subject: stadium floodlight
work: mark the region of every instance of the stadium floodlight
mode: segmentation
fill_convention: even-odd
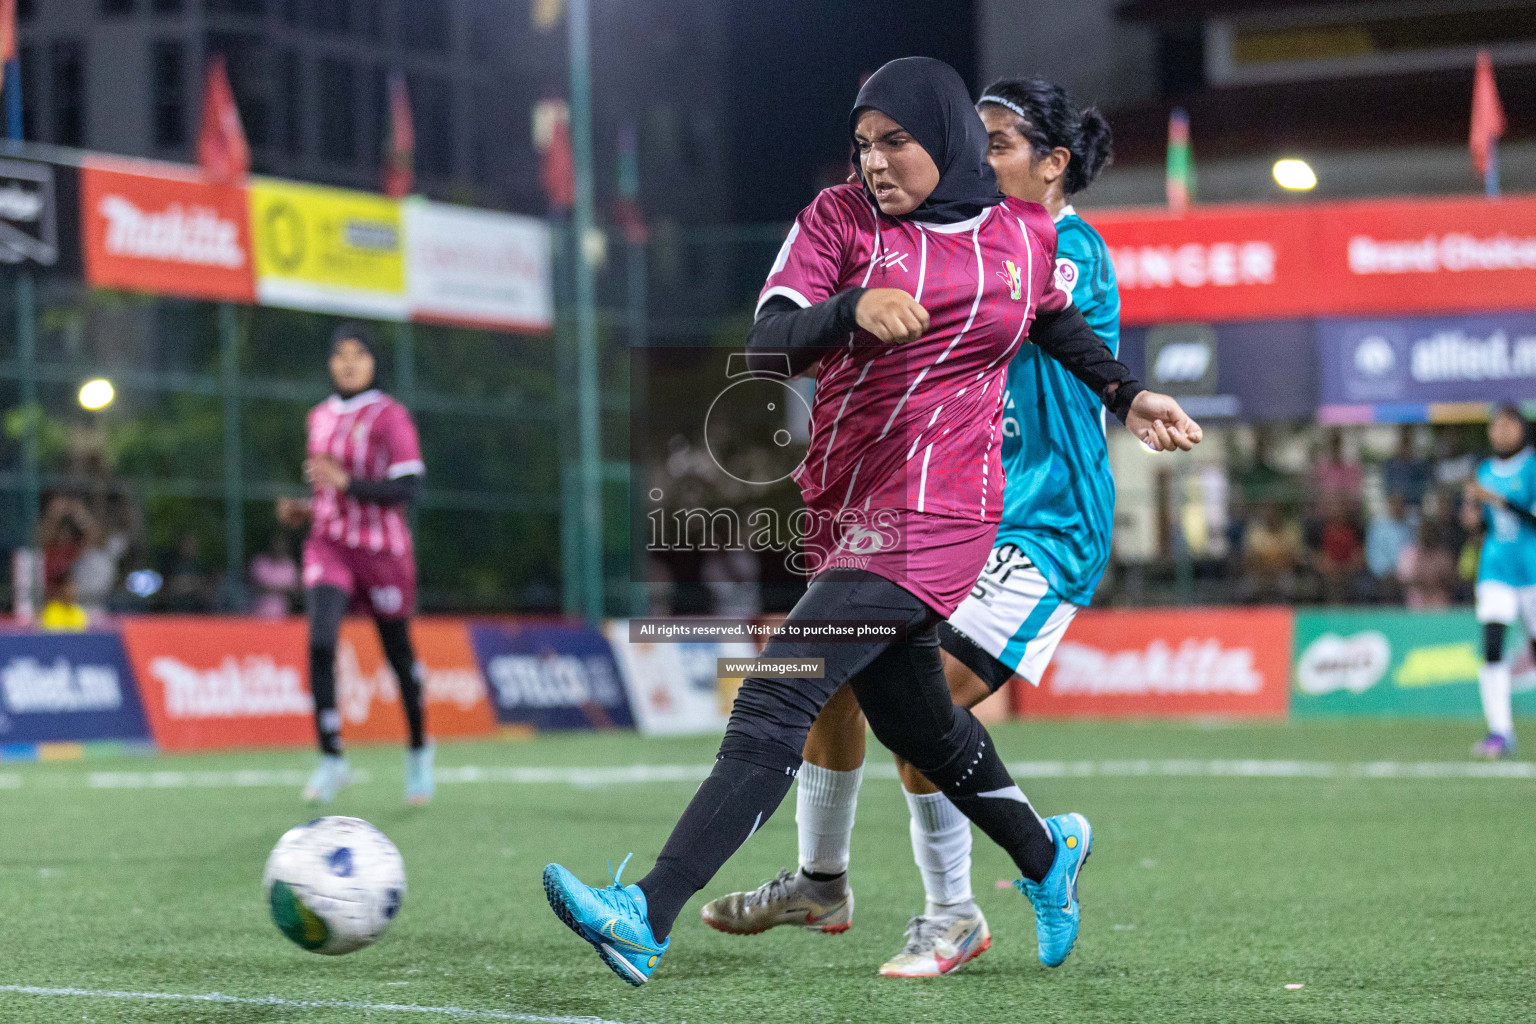
[[[1277,161],[1273,167],[1273,178],[1283,188],[1295,191],[1303,191],[1312,189],[1318,184],[1315,172],[1305,160],[1294,158],[1285,158]]]
[[[91,411],[99,411],[111,404],[115,396],[115,390],[111,382],[106,379],[98,378],[86,382],[81,386],[78,397],[79,402],[82,407]]]

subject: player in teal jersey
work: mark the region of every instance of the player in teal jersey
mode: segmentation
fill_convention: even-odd
[[[1473,749],[1474,757],[1497,759],[1513,755],[1514,747],[1510,669],[1504,657],[1506,630],[1511,623],[1522,620],[1528,637],[1536,644],[1536,454],[1529,444],[1529,425],[1514,406],[1500,406],[1489,423],[1489,438],[1495,455],[1481,464],[1473,481],[1469,483],[1463,513],[1465,526],[1484,531],[1476,588],[1476,616],[1482,625],[1485,662],[1479,673],[1480,694],[1489,732]]]
[[[1017,674],[1036,685],[1078,607],[1086,605],[1107,566],[1114,499],[1100,401],[1035,347],[1026,345],[1009,364],[1002,456],[1007,475],[1003,515],[993,553],[975,587],[940,631],[948,683],[955,702],[974,707]],[[1045,205],[1058,231],[1056,280],[1111,350],[1118,349],[1120,303],[1104,240],[1070,207],[1070,197],[1086,187],[1110,159],[1110,130],[1098,111],[1074,109],[1061,87],[1038,80],[997,82],[985,90],[977,108],[989,132],[989,159],[1005,194]],[[713,928],[751,935],[782,924],[836,933],[851,926],[853,902],[847,879],[849,843],[864,754],[864,725],[851,698],[841,692],[825,709],[808,738],[798,784],[796,817],[800,836],[800,870],[782,873],[753,892],[733,893],[705,905],[703,917]],[[909,922],[907,945],[880,970],[892,977],[939,976],[955,970],[991,946],[987,924],[973,898],[970,880],[971,832],[969,822],[947,798],[908,764],[898,763],[911,814],[911,839],[927,896],[926,910]],[[1038,908],[1055,897],[1076,906],[1076,873],[1089,849],[1083,841],[1070,873],[1070,894],[1025,888],[1036,906],[1041,960],[1054,967],[1069,953],[1078,925],[1075,910],[1069,927],[1052,930]]]

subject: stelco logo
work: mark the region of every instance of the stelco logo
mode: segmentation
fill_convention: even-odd
[[[1168,343],[1163,346],[1156,359],[1153,370],[1155,380],[1166,383],[1194,382],[1204,377],[1209,367],[1212,355],[1210,346],[1202,341]]]

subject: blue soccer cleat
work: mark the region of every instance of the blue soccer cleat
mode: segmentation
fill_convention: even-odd
[[[408,750],[406,754],[406,768],[405,799],[407,804],[413,806],[426,805],[435,793],[434,769],[435,744],[428,743],[420,749]]]
[[[352,771],[345,758],[339,755],[322,755],[321,761],[310,777],[303,792],[303,801],[313,804],[327,804],[333,801],[341,789],[351,785],[353,781]]]
[[[1058,967],[1072,951],[1080,927],[1080,907],[1077,891],[1078,877],[1092,850],[1092,832],[1088,820],[1081,814],[1071,813],[1047,818],[1045,823],[1056,844],[1055,858],[1047,876],[1038,884],[1022,878],[1013,884],[1030,899],[1035,911],[1039,958],[1046,967]]]
[[[637,885],[620,886],[619,877],[628,861],[628,857],[613,874],[613,884],[601,889],[586,885],[561,865],[551,863],[543,871],[543,884],[549,904],[561,921],[596,948],[602,958],[621,979],[635,986],[645,984],[669,946],[670,940],[658,943],[654,937],[647,916],[646,897]]]

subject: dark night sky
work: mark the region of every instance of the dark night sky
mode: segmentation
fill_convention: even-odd
[[[946,60],[976,89],[974,5],[968,0],[763,0],[754,2],[730,2],[733,67],[728,124],[734,219],[745,222],[786,221],[807,205],[817,189],[841,180],[847,170],[847,117],[862,77],[892,58],[919,55]]]

